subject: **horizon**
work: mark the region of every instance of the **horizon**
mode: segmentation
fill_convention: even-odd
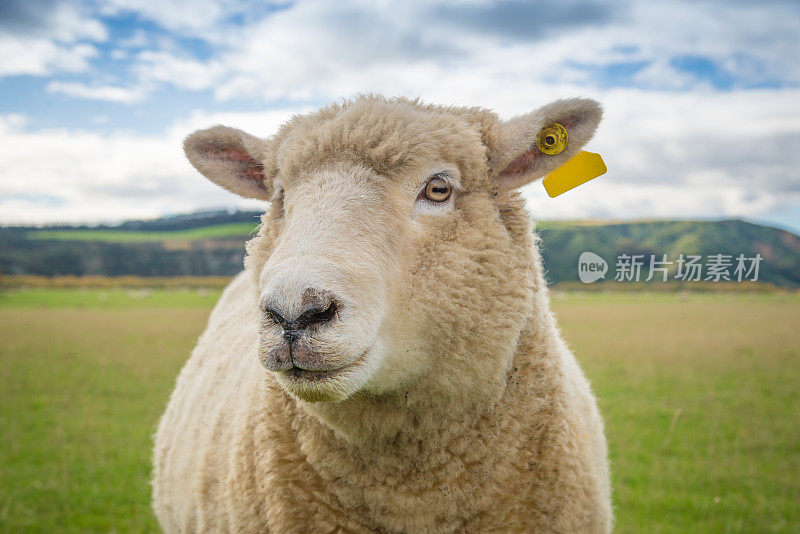
[[[644,217],[625,219],[575,219],[557,218],[539,219],[531,215],[531,219],[538,231],[541,224],[554,223],[563,223],[576,225],[597,226],[609,226],[621,224],[637,224],[681,222],[690,223],[716,223],[729,221],[746,223],[787,232],[796,236],[800,237],[800,231],[777,224],[768,223],[742,217],[706,217],[684,218],[650,218]],[[192,216],[225,214],[233,216],[246,213],[261,214],[264,210],[234,208],[228,207],[210,207],[199,210],[188,212],[172,213],[146,218],[134,218],[108,222],[82,223],[60,222],[54,222],[42,224],[0,224],[0,229],[18,228],[47,229],[56,227],[92,230],[97,229],[115,229],[127,223],[141,222],[146,223]]]

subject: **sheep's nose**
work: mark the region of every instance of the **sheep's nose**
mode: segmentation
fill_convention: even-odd
[[[291,340],[297,333],[311,326],[321,326],[333,320],[339,307],[332,295],[327,292],[310,289],[303,292],[302,305],[299,313],[291,313],[283,311],[276,306],[265,306],[264,311],[281,326],[284,336]]]

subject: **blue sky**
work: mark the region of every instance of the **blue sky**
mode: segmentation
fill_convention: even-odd
[[[0,143],[7,148],[0,153],[0,223],[105,222],[216,207],[257,207],[203,181],[182,157],[179,140],[192,130],[221,122],[267,137],[289,116],[361,91],[421,97],[428,102],[485,106],[508,118],[564,96],[590,96],[605,104],[605,120],[589,148],[602,153],[610,173],[554,200],[547,197],[538,183],[524,190],[529,207],[537,218],[747,218],[800,230],[800,64],[796,56],[800,33],[800,4],[793,2],[528,2],[514,0],[275,2],[246,0],[100,1],[4,0],[0,5]]]

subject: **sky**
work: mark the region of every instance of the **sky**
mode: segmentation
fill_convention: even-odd
[[[716,0],[642,2],[567,0],[540,2],[513,0],[392,1],[364,0],[269,2],[250,0],[85,0],[0,0],[0,224],[107,223],[215,208],[264,208],[258,201],[240,199],[202,179],[183,156],[180,142],[191,131],[222,122],[266,138],[291,116],[361,92],[418,97],[429,103],[484,106],[508,119],[559,98],[579,95],[598,99],[606,109],[603,122],[587,149],[603,155],[609,173],[557,198],[548,198],[539,182],[522,190],[531,213],[538,219],[742,218],[800,231],[800,2]]]

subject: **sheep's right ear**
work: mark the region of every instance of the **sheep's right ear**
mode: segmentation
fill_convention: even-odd
[[[601,105],[592,99],[572,98],[550,103],[531,112],[500,124],[497,133],[497,141],[491,149],[489,164],[491,175],[495,177],[499,194],[525,185],[536,179],[541,178],[570,160],[592,137],[601,119],[602,111]],[[548,138],[553,144],[554,151],[549,150],[545,143],[539,144]]]
[[[184,149],[187,157],[197,170],[214,183],[240,196],[265,200],[269,200],[272,193],[272,182],[273,172],[271,148],[268,142],[237,129],[219,125],[194,132],[184,141]]]

